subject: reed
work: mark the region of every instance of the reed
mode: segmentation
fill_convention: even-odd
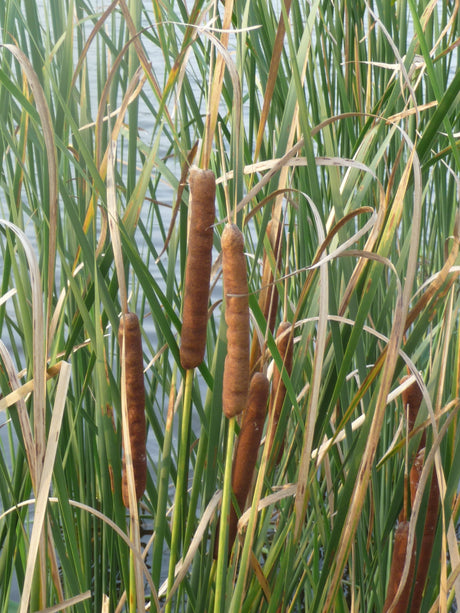
[[[276,319],[278,312],[279,295],[278,290],[274,282],[275,278],[274,269],[279,271],[281,265],[282,229],[282,223],[271,218],[267,225],[266,234],[268,241],[269,249],[264,248],[263,265],[262,269],[261,286],[258,302],[264,317],[267,323],[268,329],[273,334],[275,327]],[[263,364],[261,363],[262,350],[260,341],[257,336],[257,332],[254,331],[252,339],[250,357],[250,371],[259,370],[263,369]]]
[[[290,377],[292,373],[293,359],[293,331],[290,322],[281,322],[277,330],[276,337],[277,348],[282,362],[282,369],[280,370],[275,363],[273,374],[272,390],[270,397],[269,412],[271,423],[270,437],[267,442],[269,450],[269,455],[272,455],[272,461],[274,465],[278,465],[284,452],[285,436],[278,431],[278,425],[286,396],[286,386],[282,375]],[[276,439],[278,441],[276,446],[273,445]]]

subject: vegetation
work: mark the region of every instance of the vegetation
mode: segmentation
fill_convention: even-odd
[[[431,508],[429,581],[409,594],[424,612],[453,610],[460,600],[460,559],[457,530],[460,510],[460,291],[459,7],[457,2],[298,1],[226,0],[222,3],[115,0],[109,5],[82,0],[0,1],[0,412],[0,611],[29,610],[115,611],[136,610],[200,612],[305,611],[396,611],[406,576],[412,578]],[[226,519],[233,513],[232,462],[242,418],[223,415],[222,386],[227,340],[221,259],[221,234],[228,223],[236,223],[243,235],[250,318],[248,369],[282,381],[283,407],[266,418],[254,472],[241,476],[250,489],[230,552]],[[213,170],[217,182],[210,295],[204,361],[184,371],[179,351],[188,245],[189,167]],[[126,368],[117,338],[121,313],[137,314],[142,334],[147,442],[147,475],[144,495],[137,502],[130,437],[121,424],[129,421]],[[416,382],[424,400],[411,427],[401,392]],[[281,322],[288,322],[293,364],[284,365],[274,337]],[[406,526],[404,552],[392,563],[397,524]],[[409,474],[423,438],[416,488],[411,498]],[[393,601],[386,599],[391,567],[399,568]],[[122,501],[122,463],[126,469],[128,510]]]

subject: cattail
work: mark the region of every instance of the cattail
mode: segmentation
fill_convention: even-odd
[[[224,366],[222,401],[224,414],[229,418],[233,417],[239,414],[246,408],[249,384],[249,309],[246,264],[244,252],[244,238],[238,227],[233,224],[228,224],[224,229],[221,240],[222,251],[223,282],[225,301],[225,319],[227,326],[227,353]]]
[[[411,507],[414,501],[423,468],[425,453],[425,448],[421,448],[418,452],[412,464],[410,471],[410,485]]]
[[[395,597],[400,585],[405,562],[409,530],[409,521],[403,521],[398,524],[395,533],[394,545],[390,573],[390,577],[387,589],[387,594],[383,609],[383,613],[387,612],[394,603],[393,613],[407,613],[407,609],[410,597],[415,563],[415,547],[413,548],[411,558],[409,572],[401,594],[396,602]]]
[[[269,330],[273,333],[277,314],[279,296],[278,291],[274,283],[274,275],[270,259],[265,251],[263,260],[263,264],[261,289],[258,302],[265,319],[267,322]],[[282,233],[282,224],[272,219],[267,224],[266,232],[278,269],[280,264],[279,258]],[[261,355],[260,345],[255,331],[252,339],[250,361],[250,371],[252,372],[256,369],[260,370],[261,366],[259,362]]]
[[[415,423],[421,404],[423,398],[423,394],[416,380],[410,386],[403,391],[401,395],[405,414],[407,410],[408,420],[408,430],[409,434],[413,430]],[[420,449],[425,446],[425,432],[420,443],[419,448]],[[402,383],[410,377],[406,376],[401,379],[400,383]]]
[[[421,607],[429,566],[433,549],[439,511],[440,499],[439,489],[435,471],[433,471],[427,505],[423,534],[419,549],[420,551],[414,585],[414,590],[410,609],[411,613],[418,613]]]
[[[266,414],[269,391],[269,381],[263,373],[254,373],[250,384],[247,409],[244,414],[242,424],[237,443],[232,470],[232,491],[240,512],[243,512],[250,489],[264,425]],[[230,511],[229,522],[228,550],[230,554],[236,536],[238,519],[237,512],[232,504]],[[218,538],[216,538],[216,547],[213,555],[217,558],[217,548]]]
[[[433,472],[428,500],[423,533],[419,548],[420,552],[415,573],[415,546],[411,563],[410,574],[403,593],[394,611],[407,611],[413,577],[415,576],[414,586],[410,608],[410,613],[418,613],[420,610],[433,548],[440,503],[439,490],[436,476]],[[408,434],[413,430],[423,397],[422,391],[418,384],[415,380],[402,394],[403,405],[408,417]],[[425,455],[425,446],[426,436],[423,432],[417,454],[411,466],[410,473],[410,486],[411,504],[413,504],[419,485],[420,477],[422,472]],[[384,613],[391,603],[390,596],[390,584],[386,604],[389,600],[388,607],[384,608]],[[405,376],[401,381],[401,384],[409,377]],[[394,553],[391,570],[393,572]],[[396,550],[396,537],[395,539],[395,552]]]
[[[128,422],[136,495],[138,501],[145,490],[147,472],[146,451],[145,393],[143,367],[143,356],[141,334],[138,318],[134,313],[129,312],[122,315],[119,326],[118,339],[121,353],[125,361],[125,378]],[[123,457],[122,495],[124,506],[129,507],[129,501],[125,462]],[[125,347],[123,352],[123,342]]]
[[[273,423],[269,445],[269,453],[271,453],[280,416],[286,394],[286,387],[282,377],[282,373],[275,364],[273,374],[272,392],[271,392],[269,413]],[[290,376],[292,372],[293,352],[293,343],[291,325],[289,322],[282,322],[279,326],[277,331],[276,340],[278,350],[283,363],[283,370]],[[274,451],[275,464],[279,464],[284,448],[284,436],[278,449]]]
[[[188,250],[185,273],[185,288],[183,310],[183,319],[180,348],[180,359],[183,369],[189,369],[197,367],[203,360],[205,351],[208,312],[209,286],[212,262],[213,228],[215,213],[215,195],[216,189],[215,176],[212,170],[202,170],[193,167],[190,172],[190,202],[191,212],[188,242]]]

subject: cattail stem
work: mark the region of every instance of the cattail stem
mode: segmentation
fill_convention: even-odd
[[[175,495],[169,566],[167,597],[174,583],[175,567],[179,558],[180,550],[180,542],[185,514],[185,504],[184,493],[188,477],[189,437],[191,419],[192,389],[194,369],[186,370],[185,386],[179,450]],[[165,612],[170,613],[173,601],[167,598]]]
[[[130,613],[136,613],[136,606],[137,602],[136,595],[136,573],[134,557],[134,553],[131,548],[129,559],[130,559],[129,568],[129,605],[129,609]],[[130,525],[130,538],[132,541],[134,537],[133,530],[133,522]]]
[[[152,553],[152,579],[155,585],[158,589],[160,582],[166,524],[166,516],[168,497],[168,491],[171,461],[171,456],[173,429],[174,408],[176,397],[176,389],[177,367],[174,367],[172,376],[167,417],[165,427],[161,464],[158,480],[158,497],[154,528],[155,534]]]
[[[218,532],[216,582],[214,608],[214,613],[220,613],[224,610],[225,598],[225,588],[226,572],[228,557],[228,519],[230,514],[230,510],[232,489],[232,466],[233,444],[235,429],[235,417],[228,420],[228,431],[223,490],[221,508],[221,513],[220,528]],[[223,525],[222,521],[222,517],[227,519]]]

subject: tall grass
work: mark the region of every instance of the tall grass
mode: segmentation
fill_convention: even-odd
[[[210,611],[381,611],[385,600],[398,515],[407,513],[411,549],[421,542],[433,465],[440,492],[440,512],[421,611],[451,611],[460,598],[460,558],[458,544],[460,457],[458,414],[460,403],[460,274],[459,23],[458,3],[243,1],[212,3],[116,1],[99,6],[79,0],[7,1],[0,3],[0,251],[1,256],[0,332],[1,439],[0,468],[0,611],[19,610],[129,610]],[[246,512],[240,517],[238,537],[228,557],[224,532],[217,561],[212,558],[219,515],[221,530],[231,501],[231,463],[239,425],[222,414],[222,374],[226,351],[220,264],[220,238],[229,210],[244,233],[252,330],[270,378],[275,364],[282,374],[287,393],[272,447],[262,443]],[[188,166],[212,167],[218,179],[213,269],[205,361],[187,376],[180,366],[179,349],[187,242]],[[138,509],[125,510],[121,499],[122,413],[121,359],[116,338],[123,301],[139,316],[143,333],[148,441],[148,483]],[[293,324],[293,368],[289,377],[259,303],[263,261],[270,263],[279,297],[275,320]],[[425,401],[409,438],[399,381],[407,372],[420,383]],[[423,432],[426,436],[425,463],[416,497],[407,504],[407,476]],[[265,232],[270,219],[282,222],[282,252],[278,262]],[[284,439],[283,453],[276,467],[270,449],[278,451]]]

